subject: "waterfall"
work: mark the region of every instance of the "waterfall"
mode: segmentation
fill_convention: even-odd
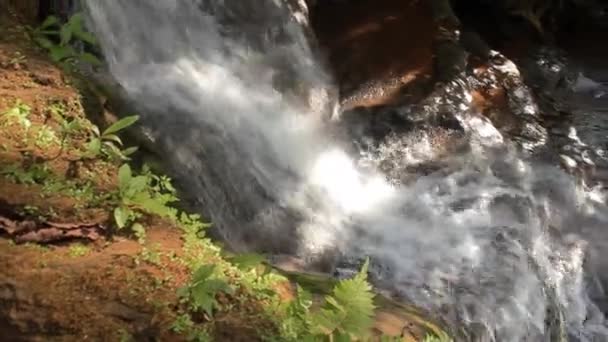
[[[466,86],[448,85],[449,92],[461,100],[451,104],[450,114],[463,125],[469,148],[446,157],[441,168],[407,183],[395,182],[382,171],[386,163],[395,169],[414,164],[427,154],[425,137],[402,144],[381,143],[352,149],[350,140],[336,136],[328,119],[334,102],[331,79],[318,60],[305,24],[302,1],[252,0],[86,0],[85,7],[91,28],[98,38],[110,71],[140,112],[143,124],[186,193],[213,222],[220,235],[234,249],[293,254],[312,260],[356,260],[369,255],[376,287],[440,315],[456,327],[465,327],[467,339],[510,341],[607,340],[608,325],[593,299],[605,295],[596,275],[607,269],[601,255],[607,252],[608,209],[604,200],[559,168],[533,161],[520,154],[488,121],[472,114]],[[438,110],[430,103],[426,111]]]

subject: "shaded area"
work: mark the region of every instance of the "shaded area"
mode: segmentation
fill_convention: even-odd
[[[427,1],[394,0],[352,1],[343,2],[321,1],[315,9],[313,17],[314,27],[321,45],[326,50],[334,72],[340,85],[342,102],[345,109],[362,105],[368,106],[394,102],[403,94],[403,88],[410,86],[417,81],[426,81],[432,75],[433,59],[433,41],[436,29]]]

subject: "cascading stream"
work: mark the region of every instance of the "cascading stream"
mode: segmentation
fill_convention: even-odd
[[[596,275],[606,268],[600,254],[608,252],[608,235],[602,232],[608,225],[608,210],[603,199],[593,196],[572,177],[556,167],[525,161],[489,122],[471,111],[467,83],[450,82],[428,99],[427,114],[445,107],[464,128],[469,148],[444,159],[442,168],[405,184],[390,181],[382,172],[387,161],[394,169],[418,163],[425,150],[424,138],[410,144],[405,152],[400,144],[372,144],[354,154],[341,147],[350,143],[333,137],[324,118],[332,102],[329,78],[315,59],[297,1],[89,0],[84,3],[92,28],[98,37],[112,75],[122,85],[140,112],[149,136],[163,150],[179,181],[209,216],[223,236],[235,249],[246,248],[317,258],[336,255],[347,261],[371,256],[377,286],[436,313],[455,326],[466,327],[468,339],[508,341],[556,341],[571,338],[582,341],[607,341],[608,323],[591,298],[605,296]]]

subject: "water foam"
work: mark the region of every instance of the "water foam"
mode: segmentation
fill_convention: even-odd
[[[585,272],[585,255],[605,251],[607,247],[595,236],[608,225],[606,205],[582,190],[570,176],[553,166],[535,164],[522,159],[487,120],[469,115],[466,98],[457,114],[472,139],[470,153],[448,156],[445,168],[404,185],[391,185],[369,159],[365,170],[328,135],[318,116],[285,94],[285,88],[276,85],[277,70],[286,62],[297,67],[290,69],[296,81],[304,80],[303,88],[322,89],[329,78],[316,65],[304,33],[296,23],[255,12],[271,31],[239,33],[242,22],[223,23],[219,18],[230,17],[240,4],[217,1],[123,0],[90,1],[85,2],[92,26],[99,39],[112,73],[144,111],[144,122],[167,121],[172,117],[189,116],[201,127],[213,127],[226,160],[214,163],[231,163],[246,168],[235,175],[251,174],[266,196],[275,197],[280,206],[298,212],[304,219],[296,221],[298,234],[287,238],[302,240],[295,254],[317,254],[336,249],[346,258],[372,257],[377,285],[441,315],[448,322],[469,327],[469,333],[491,340],[514,341],[556,339],[562,329],[584,341],[598,341],[608,335],[605,319],[584,289],[593,276]],[[167,157],[186,165],[196,165],[196,155],[185,151],[212,147],[174,142],[176,157]],[[396,144],[386,155],[421,163],[425,151],[401,151]],[[226,230],[240,229],[226,224],[230,211],[217,210],[213,219]],[[244,184],[231,173],[220,174],[230,182]],[[191,168],[202,173],[214,172],[214,164],[204,168]],[[207,195],[205,184],[188,190]],[[277,3],[260,1],[260,12]],[[604,265],[596,256],[591,272]],[[166,134],[179,134],[166,125]],[[202,198],[204,204],[217,198]],[[245,152],[235,156],[234,149]],[[281,235],[282,225],[274,232]],[[243,187],[231,191],[246,191]]]

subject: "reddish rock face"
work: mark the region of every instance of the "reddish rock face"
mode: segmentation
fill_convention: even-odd
[[[432,71],[432,45],[436,29],[429,9],[424,1],[392,0],[340,2],[320,2],[313,14],[313,24],[320,43],[327,51],[329,59],[340,85],[344,107],[369,106],[394,102],[401,90],[416,81],[429,77]]]

